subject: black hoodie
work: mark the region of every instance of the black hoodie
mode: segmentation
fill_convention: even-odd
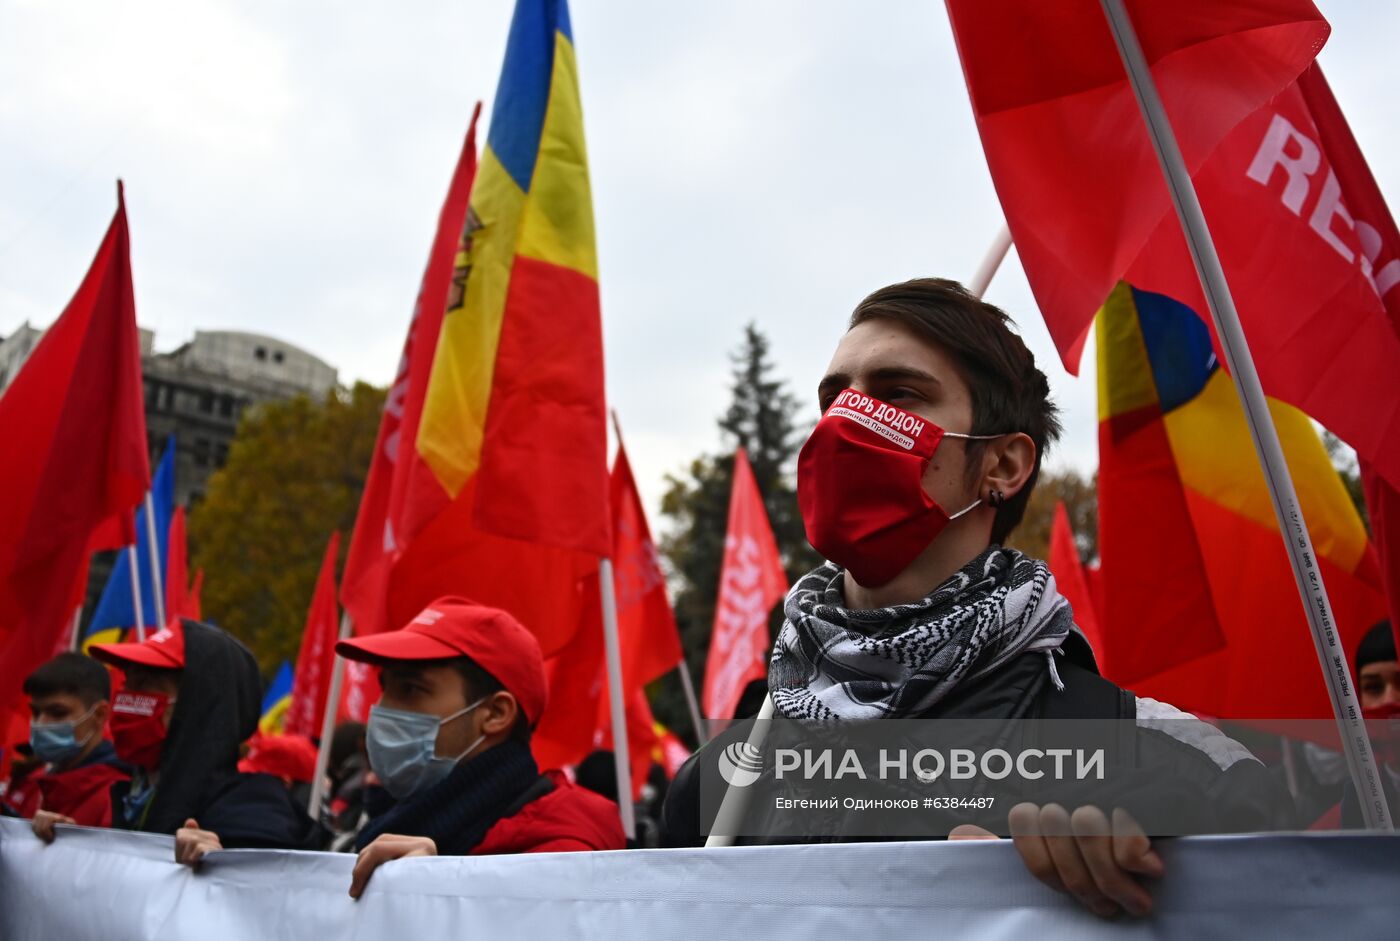
[[[185,660],[172,721],[161,751],[159,779],[143,818],[114,823],[118,826],[152,832],[173,834],[189,817],[197,820],[200,827],[218,834],[224,847],[315,848],[320,831],[294,803],[282,780],[270,775],[239,773],[237,767],[240,745],[256,731],[261,709],[261,684],[255,659],[244,645],[220,629],[186,619],[183,623]],[[119,785],[123,793],[114,795],[114,818],[120,818],[125,786]]]

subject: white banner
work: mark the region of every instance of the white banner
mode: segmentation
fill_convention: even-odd
[[[419,941],[445,937],[522,940],[579,938],[648,941],[683,937],[712,939],[1007,938],[1014,941],[1111,938],[1393,937],[1400,917],[1400,836],[1349,834],[1184,838],[1161,844],[1168,874],[1154,892],[1158,912],[1147,920],[1104,923],[1030,878],[1008,841],[896,843],[611,852],[399,860],[378,870],[358,903],[348,898],[352,855],[241,850],[212,854],[198,873],[174,863],[170,837],[62,827],[54,844],[41,845],[22,820],[0,819],[0,937],[9,941],[127,941],[131,939],[319,939],[325,941],[383,938]]]

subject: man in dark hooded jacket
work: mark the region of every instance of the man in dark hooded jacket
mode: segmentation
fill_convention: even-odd
[[[1020,720],[1093,720],[1123,741],[1111,786],[1076,787],[1037,781],[1000,799],[980,821],[1010,835],[1030,872],[1102,916],[1149,913],[1153,902],[1145,884],[1165,870],[1148,834],[1261,830],[1289,824],[1287,797],[1241,744],[1167,704],[1136,696],[1097,675],[1094,658],[1046,564],[1003,545],[1023,515],[1045,451],[1060,429],[1045,377],[1004,313],[949,280],[923,279],[883,288],[860,303],[817,391],[821,418],[798,458],[798,499],[808,539],[828,561],[796,582],[784,603],[785,619],[770,660],[767,686],[775,717],[793,725],[847,728],[892,720],[986,720],[989,728],[1030,727]],[[700,800],[700,779],[724,781],[750,795],[776,773],[739,766],[749,723],[700,749],[677,775],[663,810],[668,843],[702,844],[715,812]],[[739,830],[751,841],[794,841],[783,834],[784,811],[766,794],[750,799]],[[870,836],[841,804],[798,839],[855,840]],[[942,833],[955,838],[996,838],[965,814],[948,814]],[[752,776],[736,783],[736,768]]]
[[[295,806],[283,782],[270,774],[241,774],[237,769],[240,745],[257,729],[262,686],[253,654],[237,640],[213,626],[186,620],[154,633],[145,642],[93,645],[93,655],[123,671],[124,681],[112,704],[111,732],[118,754],[135,769],[130,782],[122,782],[113,789],[113,827],[177,835],[177,859],[181,843],[213,836],[222,847],[315,848],[320,829]]]

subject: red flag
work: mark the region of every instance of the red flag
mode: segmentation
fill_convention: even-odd
[[[685,762],[692,754],[679,737],[659,722],[654,722],[654,729],[657,739],[657,744],[653,752],[653,761],[661,765],[667,777],[673,779]]]
[[[683,657],[679,632],[667,595],[665,578],[627,455],[620,441],[610,481],[610,493],[613,521],[613,557],[620,642],[623,659],[624,682],[629,691],[640,687],[675,669]]]
[[[682,656],[678,629],[667,597],[664,577],[626,453],[620,443],[610,479],[613,540],[614,578],[630,754],[635,789],[639,791],[650,763],[650,755],[655,743],[644,685],[676,668]],[[595,748],[612,748],[610,699],[607,690],[598,582],[596,575],[587,579],[582,594],[580,627],[567,647],[547,662],[551,704],[534,737],[536,756],[543,766],[554,767],[577,763]]]
[[[172,620],[182,618],[199,619],[197,603],[190,592],[188,573],[188,558],[185,508],[177,505],[170,521],[167,566],[165,578],[166,607],[168,619]]]
[[[369,664],[357,661],[345,661],[341,698],[337,717],[338,721],[367,722],[370,708],[378,699],[378,693],[375,668]]]
[[[117,211],[93,263],[72,301],[44,336],[0,400],[0,439],[5,442],[5,458],[0,461],[0,705],[14,701],[26,676],[50,655],[72,613],[89,550],[134,541],[132,516],[150,483],[139,343],[132,286],[126,213],[119,183]]]
[[[1099,2],[1092,0],[1035,3],[1024,0],[948,0],[947,4],[988,165],[1022,264],[1067,369],[1075,374],[1092,318],[1159,224],[1177,225],[1154,151]],[[1190,170],[1196,172],[1231,129],[1296,79],[1312,61],[1330,29],[1309,0],[1182,0],[1172,3],[1129,0],[1126,4]],[[1181,294],[1132,280],[1134,284],[1181,298]],[[1214,229],[1219,214],[1205,211]]]
[[[295,669],[291,701],[284,720],[283,734],[320,739],[334,659],[334,646],[338,636],[338,611],[336,603],[335,571],[341,534],[337,531],[332,534],[326,548],[311,604]]]
[[[196,570],[193,583],[186,600],[186,612],[184,616],[197,621],[202,619],[202,589],[204,578],[204,572],[202,568]]]
[[[1056,507],[1050,539],[1048,565],[1055,578],[1060,593],[1071,605],[1075,622],[1083,632],[1095,654],[1101,672],[1107,672],[1104,657],[1105,648],[1103,644],[1096,610],[1065,506],[1061,501]]]
[[[351,540],[342,581],[342,602],[351,615],[356,634],[376,633],[402,626],[387,619],[387,596],[390,571],[416,530],[450,502],[414,447],[425,395],[453,276],[454,258],[464,234],[468,203],[477,163],[475,132],[481,106],[476,105],[440,217],[395,380],[387,397],[367,480]]]
[[[746,683],[766,677],[771,647],[767,618],[774,604],[785,596],[788,583],[764,504],[744,448],[736,451],[723,563],[703,690],[704,715],[713,719],[732,718]]]

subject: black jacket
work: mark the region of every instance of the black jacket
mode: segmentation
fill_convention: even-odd
[[[1154,700],[1140,699],[1099,676],[1087,644],[1077,633],[1071,634],[1057,663],[1064,690],[1054,688],[1043,652],[1024,654],[990,675],[960,686],[926,713],[912,719],[1119,719],[1110,726],[1128,738],[1121,752],[1129,764],[1096,791],[1095,803],[1125,808],[1150,833],[1252,832],[1293,827],[1291,801],[1266,770],[1246,749],[1210,725]],[[713,800],[702,810],[700,780],[717,781],[720,754],[728,743],[747,738],[752,719],[737,724],[693,755],[678,773],[663,807],[664,844],[671,846],[702,846],[714,817]],[[958,823],[977,823],[1004,832],[1006,811],[1019,799],[1079,805],[1079,792],[1040,783],[1016,798],[998,798],[996,822],[968,811],[950,811],[943,815],[949,828]],[[826,813],[824,836],[808,842],[847,842],[883,839],[856,832],[843,818],[851,815],[837,809]],[[778,830],[772,799],[751,798],[743,830],[751,835]],[[768,838],[753,836],[739,839],[740,843],[795,842],[788,837]],[[753,785],[758,795],[765,780]]]
[[[188,620],[183,622],[186,665],[182,673],[171,724],[163,745],[155,790],[146,806],[128,811],[124,801],[131,785],[117,784],[113,796],[114,827],[172,834],[192,817],[202,828],[217,833],[226,848],[314,848],[321,837],[320,829],[296,806],[282,780],[267,774],[241,774],[237,769],[240,745],[255,732],[261,709],[262,687],[254,657],[242,643],[216,627]]]

